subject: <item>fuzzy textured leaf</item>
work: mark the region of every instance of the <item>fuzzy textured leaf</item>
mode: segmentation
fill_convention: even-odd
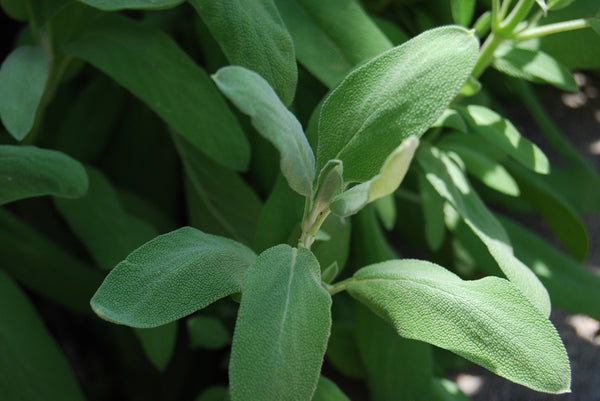
[[[70,401],[81,401],[85,399],[80,389],[68,363],[54,340],[46,329],[42,320],[26,296],[19,288],[5,273],[0,271],[0,339],[0,356],[0,393],[5,400],[37,400],[48,399]]]
[[[47,54],[41,46],[21,46],[16,49],[4,60],[0,69],[0,94],[0,117],[5,127],[12,136],[20,142],[32,129],[36,119],[36,113],[44,92],[49,72],[49,64]]]
[[[577,91],[578,87],[577,83],[568,69],[552,57],[540,50],[533,50],[516,46],[509,43],[499,48],[495,53],[493,65],[496,69],[511,76],[527,80],[538,83],[545,83],[550,84],[567,91]]]
[[[530,303],[516,287],[506,280],[495,277],[489,277],[473,281],[465,281],[440,266],[424,261],[404,259],[380,263],[360,269],[346,286],[350,294],[371,308],[374,312],[391,323],[401,336],[426,342],[451,351],[485,367],[503,377],[536,390],[554,393],[563,393],[570,391],[570,369],[568,357],[556,330],[540,310]]]
[[[219,349],[225,346],[231,342],[231,336],[228,330],[218,318],[209,316],[193,316],[186,321],[191,348],[202,348],[212,350]]]
[[[243,170],[248,166],[250,152],[248,142],[236,119],[206,73],[164,33],[121,16],[110,15],[95,20],[90,23],[84,35],[79,40],[63,45],[64,49],[71,55],[84,59],[110,76],[143,101],[180,135],[218,163],[236,170]]]
[[[143,328],[160,326],[190,314],[221,298],[241,290],[241,284],[244,273],[254,261],[255,255],[251,250],[233,240],[204,233],[191,227],[184,227],[170,233],[159,236],[138,248],[112,270],[91,300],[92,309],[101,317],[112,322]]]
[[[320,268],[317,260],[307,248],[294,249],[287,245],[278,245],[262,253],[246,273],[243,284],[243,294],[235,329],[229,371],[232,401],[253,400],[276,400],[303,401],[311,399],[316,388],[331,326],[331,297],[321,285]]]
[[[312,401],[351,401],[339,388],[334,382],[324,376],[320,376],[316,390]]]
[[[548,174],[550,167],[548,159],[542,151],[534,144],[522,136],[510,121],[504,118],[492,110],[482,106],[476,105],[471,105],[459,110],[472,131],[487,140],[492,146],[496,146],[500,148],[524,166],[540,174]]]
[[[281,18],[273,0],[190,0],[191,4],[195,7],[198,12],[225,54],[230,64],[242,66],[257,72],[268,81],[285,105],[291,105],[295,93],[298,75],[292,39]]]
[[[417,160],[425,172],[426,178],[439,194],[454,207],[467,224],[486,246],[506,276],[513,283],[522,291],[532,304],[536,305],[545,316],[549,316],[551,307],[547,291],[539,280],[528,267],[515,257],[508,236],[501,225],[477,195],[458,166],[438,149],[431,147],[421,147]]]
[[[476,38],[464,28],[450,26],[430,30],[398,47],[392,49],[362,65],[349,74],[343,81],[326,99],[322,108],[319,123],[319,140],[317,156],[318,171],[331,159],[340,159],[344,165],[344,177],[347,182],[364,182],[378,174],[387,156],[400,145],[403,140],[413,135],[420,137],[440,116],[454,98],[471,72],[478,54],[478,43]],[[364,157],[365,149],[369,149],[369,157]]]
[[[258,132],[272,143],[279,150],[281,158],[280,163],[281,170],[291,187],[297,192],[306,196],[310,196],[315,175],[315,162],[313,153],[301,125],[293,114],[287,110],[271,87],[268,82],[255,72],[239,66],[228,66],[219,70],[213,77],[219,89],[243,112],[251,117],[251,122]]]
[[[403,141],[398,148],[393,151],[384,162],[380,172],[370,180],[355,186],[335,197],[332,201],[330,207],[332,212],[341,217],[346,217],[356,213],[368,203],[384,197],[393,193],[400,185],[406,174],[419,143],[417,136],[411,136]]]
[[[63,153],[52,150],[42,149],[32,146],[22,146],[0,145],[0,205],[17,200],[39,196],[50,195],[69,198],[77,198],[83,196],[88,188],[88,179],[85,169],[80,163]]]

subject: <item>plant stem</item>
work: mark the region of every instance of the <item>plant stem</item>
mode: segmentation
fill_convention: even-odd
[[[498,35],[506,37],[511,35],[514,31],[518,24],[524,20],[534,4],[535,0],[520,0],[517,4],[513,9],[508,17],[500,25],[495,31]]]
[[[352,277],[351,277],[333,285],[325,284],[324,285],[326,289],[329,293],[330,295],[334,295],[338,293],[346,290],[346,285],[350,282],[356,280]]]
[[[541,26],[537,27],[528,29],[516,35],[515,38],[521,40],[534,38],[541,37],[557,33],[570,31],[582,29],[590,27],[589,22],[585,19],[577,19],[573,20],[567,21]]]
[[[495,52],[500,45],[504,40],[502,37],[495,35],[493,30],[482,46],[478,59],[474,68],[472,72],[472,76],[476,79],[478,79],[489,65],[493,58]]]

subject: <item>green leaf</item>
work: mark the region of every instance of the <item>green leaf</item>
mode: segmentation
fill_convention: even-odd
[[[312,399],[312,401],[351,401],[338,387],[334,382],[330,380],[323,376],[320,376],[318,382],[316,390]]]
[[[589,18],[588,21],[591,27],[594,31],[600,35],[600,19],[598,18]]]
[[[23,285],[55,302],[79,313],[90,313],[89,300],[102,280],[101,274],[76,258],[56,244],[0,207],[0,253],[2,257],[2,264],[0,268],[8,273]]]
[[[52,147],[73,157],[82,162],[88,163],[98,159],[109,143],[112,136],[121,122],[120,117],[123,112],[125,101],[125,91],[105,76],[99,75],[92,80],[88,85],[81,89],[76,97],[65,95],[67,106],[59,117],[61,121],[56,133],[56,138]],[[51,109],[51,114],[55,110]],[[91,114],[90,110],[95,110]]]
[[[453,109],[446,109],[438,119],[431,127],[444,127],[453,128],[459,131],[467,133],[467,127],[465,121],[457,111]]]
[[[440,147],[445,150],[455,152],[456,154],[464,164],[467,172],[478,179],[487,186],[504,194],[515,197],[520,195],[519,187],[516,181],[504,167],[499,163],[486,156],[486,155],[467,146],[455,145],[451,145],[447,143],[448,145]]]
[[[154,328],[146,329],[141,329],[137,328],[133,330],[140,341],[145,353],[156,368],[161,372],[165,370],[174,352],[177,334],[177,322],[172,322],[172,323]]]
[[[391,231],[394,227],[396,223],[397,219],[397,213],[396,204],[394,200],[394,196],[395,195],[391,194],[378,199],[375,201],[373,205],[382,224],[387,231]]]
[[[110,11],[126,9],[145,9],[149,10],[154,9],[165,9],[174,7],[184,2],[186,0],[77,0],[92,7],[107,11]]]
[[[227,57],[230,64],[242,66],[255,71],[267,80],[285,105],[290,105],[294,98],[298,75],[292,39],[281,19],[273,0],[262,1],[246,0],[191,0],[190,2],[196,9]]]
[[[294,400],[303,401],[311,399],[317,384],[331,326],[331,297],[321,285],[320,268],[317,260],[307,248],[294,249],[287,245],[278,245],[262,253],[248,270],[244,278],[242,298],[235,329],[229,371],[232,400]]]
[[[0,5],[5,13],[11,18],[21,21],[27,21],[28,17],[27,5],[28,3],[22,0],[0,0]]]
[[[360,357],[356,342],[355,329],[353,321],[347,321],[340,319],[335,319],[332,324],[330,337],[327,348],[327,359],[330,364],[343,374],[352,378],[361,379],[365,379],[365,369],[362,361]],[[336,299],[336,305],[339,305],[338,297]],[[350,298],[347,299],[352,302]]]
[[[71,55],[84,59],[110,76],[143,101],[179,134],[207,155],[220,164],[237,170],[245,170],[249,161],[249,145],[237,121],[203,69],[196,65],[188,55],[181,50],[173,40],[160,31],[145,26],[140,23],[115,15],[109,15],[91,21],[84,35],[79,40],[63,45],[64,50]]]
[[[195,401],[230,401],[229,392],[228,388],[223,386],[211,386],[205,390],[197,397]]]
[[[49,195],[70,198],[78,198],[85,194],[88,188],[88,179],[85,169],[79,162],[60,152],[52,150],[42,149],[32,146],[23,146],[1,145],[0,152],[0,205],[17,200],[33,197]]]
[[[424,224],[425,239],[430,249],[434,251],[439,251],[443,245],[446,235],[446,229],[444,223],[444,211],[443,207],[444,203],[443,199],[426,179],[424,175],[418,174],[418,185],[421,202]]]
[[[476,2],[473,0],[451,0],[450,2],[452,15],[455,23],[466,27],[470,26],[472,19],[474,15]]]
[[[346,217],[354,214],[363,208],[366,204],[391,194],[399,187],[405,176],[408,171],[411,162],[419,143],[419,139],[415,136],[411,136],[404,140],[387,158],[384,162],[380,172],[368,181],[357,185],[337,196],[333,199],[330,205],[331,212],[341,217]]]
[[[206,316],[194,316],[186,320],[190,344],[192,348],[202,348],[212,350],[219,349],[231,343],[231,335],[227,329],[220,320],[214,317]]]
[[[551,0],[547,2],[548,9],[553,11],[561,9],[566,7],[570,5],[575,1],[573,0]]]
[[[498,70],[508,75],[538,83],[545,83],[553,85],[566,91],[578,91],[579,87],[569,70],[549,55],[539,50],[534,50],[518,47],[519,44],[507,43],[499,47],[494,55],[493,66]]]
[[[0,393],[5,400],[38,400],[47,399],[71,401],[81,401],[85,399],[66,359],[50,334],[46,329],[43,322],[26,296],[19,288],[4,272],[0,272],[0,336],[1,340],[0,345],[0,377]]]
[[[336,275],[343,270],[348,259],[350,249],[351,223],[350,219],[342,219],[330,214],[323,224],[321,229],[331,236],[328,241],[318,241],[314,243],[311,249],[319,261],[324,273],[326,268],[334,263],[337,264],[337,271]]]
[[[534,144],[520,135],[520,134],[510,121],[502,117],[494,111],[482,106],[476,105],[470,105],[465,108],[458,109],[465,119],[472,131],[484,138],[494,146],[498,147],[507,153],[524,166],[540,174],[548,174],[550,167],[548,160],[542,151]]]
[[[500,217],[502,223],[514,244],[514,251],[517,256],[530,266],[548,290],[554,305],[575,313],[584,313],[600,321],[600,317],[600,277],[572,258],[560,251],[553,245],[529,230],[509,219]]]
[[[340,159],[344,165],[344,177],[347,182],[364,182],[378,174],[387,156],[399,146],[403,140],[413,135],[420,136],[435,122],[454,98],[469,75],[477,58],[478,48],[477,39],[465,29],[451,26],[434,29],[424,33],[400,46],[390,50],[364,64],[350,73],[338,87],[330,93],[324,102],[319,121],[319,142],[317,156],[317,169],[321,168],[331,159]],[[364,157],[367,147],[369,151],[369,157]]]
[[[220,69],[213,77],[219,89],[243,112],[251,117],[252,124],[260,134],[271,142],[279,150],[281,158],[280,167],[290,186],[297,192],[306,196],[310,196],[312,192],[312,186],[315,175],[315,162],[313,153],[300,124],[294,115],[286,109],[268,83],[260,75],[243,67],[235,66],[229,66]]]
[[[100,171],[88,167],[87,172],[90,182],[88,191],[83,198],[75,200],[55,199],[55,204],[58,210],[65,219],[76,236],[80,238],[98,265],[105,270],[110,270],[135,249],[158,235],[158,231],[150,224],[131,215],[124,210],[113,187]]]
[[[190,227],[185,227],[157,237],[134,251],[111,271],[91,300],[92,309],[101,317],[112,322],[140,328],[156,327],[178,319],[194,312],[221,298],[241,290],[241,282],[246,269],[253,263],[255,255],[251,250],[232,240],[204,233]]]
[[[573,257],[580,261],[585,261],[590,247],[590,242],[586,227],[578,214],[560,192],[559,192],[543,180],[538,179],[538,176],[514,164],[508,164],[509,168],[522,190],[522,198],[535,207],[535,210],[543,216],[544,220],[566,249]]]
[[[259,253],[269,248],[282,243],[286,243],[295,229],[299,227],[303,217],[303,213],[304,199],[290,188],[281,174],[277,180],[273,189],[262,209],[259,218],[254,245],[254,249]],[[294,245],[297,244],[298,237],[296,236]]]
[[[405,400],[430,400],[429,388],[433,372],[433,363],[430,345],[425,343],[400,337],[391,326],[360,304],[356,304],[355,327],[358,347],[368,375],[366,380],[372,401]]]
[[[354,66],[389,49],[392,45],[355,0],[331,0],[327,1],[309,0],[274,0],[284,22],[292,37],[297,58],[302,65],[329,88],[336,86]]]
[[[487,368],[493,372],[510,380],[538,391],[557,393],[569,392],[570,383],[570,369],[568,357],[556,330],[541,311],[530,303],[516,287],[506,280],[495,277],[489,277],[473,281],[464,281],[454,274],[437,265],[424,261],[404,259],[380,263],[360,269],[347,284],[347,289],[351,295],[368,306],[376,313],[391,323],[401,336],[427,342],[455,353]]]
[[[186,189],[190,221],[193,226],[208,233],[230,237],[245,244],[251,244],[254,238],[262,205],[261,200],[251,187],[238,174],[219,165],[206,157],[184,139],[174,134],[173,139],[183,164],[188,179]]]
[[[32,129],[36,120],[36,113],[40,104],[47,83],[49,72],[49,62],[45,50],[40,46],[21,46],[14,50],[4,61],[0,69],[0,107],[0,117],[7,130],[16,140],[21,141]]]
[[[549,316],[551,307],[548,293],[539,280],[528,267],[515,257],[508,237],[502,226],[495,218],[471,187],[466,178],[458,166],[443,153],[432,147],[422,147],[417,159],[424,171],[427,179],[440,195],[454,207],[467,224],[486,246],[506,276],[513,283],[519,288],[532,304],[536,305],[545,316]]]

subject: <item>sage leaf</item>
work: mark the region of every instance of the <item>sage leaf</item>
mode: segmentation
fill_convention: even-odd
[[[437,401],[471,401],[471,399],[463,393],[456,383],[450,380],[443,378],[434,377],[432,380],[431,391],[434,396],[433,399]]]
[[[493,145],[489,146],[496,146],[500,148],[524,166],[540,174],[548,174],[550,169],[548,160],[544,153],[534,144],[520,135],[520,134],[511,122],[498,114],[494,111],[485,107],[477,105],[470,105],[465,108],[458,109],[472,131],[485,139]]]
[[[273,1],[235,0],[191,0],[190,3],[194,6],[225,54],[230,64],[242,66],[254,71],[263,77],[274,89],[283,103],[289,106],[294,98],[298,75],[292,39],[285,26]]]
[[[231,342],[231,336],[228,330],[219,319],[209,316],[193,316],[186,321],[191,348],[202,348],[212,350],[220,349]]]
[[[26,295],[19,288],[5,273],[0,271],[0,336],[2,340],[0,347],[2,358],[0,365],[0,394],[7,400],[57,399],[68,401],[81,401],[85,399],[78,385],[70,366]]]
[[[432,251],[440,251],[446,237],[446,228],[444,224],[444,200],[428,182],[424,175],[418,174],[418,186],[421,203],[424,222],[424,231],[426,243]]]
[[[508,75],[538,83],[548,83],[566,91],[577,91],[579,88],[574,78],[567,68],[550,56],[542,51],[529,49],[520,47],[516,44],[508,43],[503,46],[500,46],[494,55],[493,66],[498,70]]]
[[[514,256],[510,241],[502,226],[495,218],[471,187],[461,170],[452,160],[438,149],[431,147],[422,147],[417,159],[424,171],[427,180],[443,198],[453,206],[466,223],[488,248],[489,252],[496,261],[508,279],[520,289],[532,304],[536,305],[545,316],[549,316],[551,307],[547,291],[532,271]]]
[[[182,51],[170,37],[159,31],[118,15],[109,15],[92,21],[80,39],[66,44],[62,47],[67,53],[85,60],[106,73],[144,102],[179,134],[204,153],[221,165],[237,170],[245,170],[249,161],[249,144],[235,117],[222,98],[203,69],[196,65],[188,55]]]
[[[393,193],[400,185],[406,174],[419,143],[419,139],[415,136],[411,136],[403,141],[388,157],[384,162],[380,172],[370,180],[355,186],[335,197],[331,202],[330,207],[332,212],[341,217],[346,217],[356,213],[368,203],[384,197]]]
[[[47,195],[70,198],[77,198],[83,196],[88,188],[88,179],[85,169],[80,163],[61,152],[29,146],[0,145],[0,205],[22,199]]]
[[[53,301],[80,314],[91,314],[88,302],[102,281],[102,276],[99,272],[73,256],[63,248],[40,233],[27,224],[4,209],[0,207],[0,252],[3,261],[0,270],[5,271],[24,286]]]
[[[394,227],[396,223],[397,217],[397,212],[396,205],[394,199],[394,195],[390,194],[378,199],[374,203],[374,207],[381,222],[384,227],[387,231],[391,231]]]
[[[174,352],[177,334],[177,322],[172,322],[170,323],[159,327],[142,329],[136,328],[134,331],[140,342],[145,353],[155,368],[161,372],[165,370]]]
[[[465,121],[457,111],[453,109],[446,109],[438,119],[431,127],[443,127],[452,128],[465,133],[467,132],[467,127]]]
[[[507,218],[499,217],[514,245],[515,255],[528,264],[540,279],[550,294],[553,304],[563,309],[576,313],[584,313],[600,321],[600,290],[600,277],[568,255],[560,251],[553,245],[521,225]]]
[[[346,376],[357,379],[364,379],[366,376],[364,365],[359,354],[356,342],[355,329],[354,321],[351,318],[345,319],[338,318],[333,321],[331,329],[331,335],[328,343],[326,356],[329,363],[337,370]],[[352,300],[348,297],[346,300],[348,305],[344,307],[351,309],[351,304]],[[336,302],[334,308],[341,304],[340,298],[336,298]]]
[[[331,0],[327,1],[311,0],[275,0],[276,5],[287,28],[294,42],[295,52],[298,61],[310,72],[327,86],[331,88],[338,84],[354,66],[391,48],[392,44],[378,28],[355,0]]]
[[[451,351],[486,368],[499,375],[535,390],[553,393],[568,393],[570,386],[570,369],[568,357],[556,330],[544,314],[524,297],[521,291],[508,281],[495,277],[488,277],[473,281],[465,281],[440,266],[424,261],[406,259],[390,261],[368,266],[357,271],[347,285],[349,293],[391,324],[401,336],[426,342]]]
[[[235,66],[229,66],[221,69],[212,77],[221,91],[243,112],[251,117],[252,124],[260,134],[271,142],[279,150],[281,158],[280,163],[281,170],[292,189],[304,196],[310,196],[312,192],[312,186],[315,175],[315,162],[313,153],[300,124],[294,115],[286,109],[268,83],[258,74],[243,67]]]
[[[450,3],[452,16],[455,23],[467,27],[471,24],[474,15],[476,2],[475,0],[451,0]]]
[[[110,272],[91,300],[92,309],[101,317],[112,322],[140,328],[156,327],[178,319],[196,311],[223,297],[240,291],[242,279],[245,272],[255,259],[255,254],[249,249],[233,240],[204,233],[191,227],[184,227],[173,232],[156,237],[133,252]]]
[[[0,6],[2,9],[9,17],[19,21],[27,21],[28,19],[27,3],[26,3],[21,0],[0,0]]]
[[[320,376],[318,382],[316,390],[314,395],[311,401],[351,401],[339,388],[334,382],[324,376]]]
[[[49,73],[49,62],[45,50],[40,46],[21,46],[16,49],[4,60],[0,69],[0,107],[0,117],[7,130],[16,140],[21,141],[32,129],[36,120],[36,114],[46,87]]]
[[[518,184],[508,171],[499,163],[495,161],[483,154],[467,146],[462,146],[458,145],[453,145],[441,146],[442,149],[451,151],[458,155],[465,166],[467,173],[477,178],[485,185],[506,195],[516,197],[520,195],[520,190]]]
[[[143,9],[147,10],[158,9],[165,9],[177,6],[186,0],[78,0],[78,1],[90,6],[96,8],[106,11],[112,11],[126,9]]]
[[[311,399],[316,388],[331,326],[331,297],[321,285],[321,273],[318,261],[307,248],[294,249],[287,245],[278,245],[260,254],[253,265],[249,268],[244,278],[242,299],[235,328],[229,371],[232,400],[276,400],[303,401]]]
[[[591,27],[594,31],[600,35],[600,19],[598,18],[591,18],[593,19],[589,19],[588,21]]]
[[[76,236],[80,238],[98,265],[105,270],[111,270],[132,251],[158,235],[158,231],[151,224],[131,215],[124,210],[113,187],[100,171],[88,167],[87,172],[89,179],[89,189],[85,196],[75,200],[61,199],[55,198],[54,203],[58,210],[65,219]]]
[[[260,213],[256,235],[254,244],[254,248],[257,252],[261,252],[269,248],[282,243],[288,243],[294,231],[298,229],[298,234],[290,245],[296,245],[300,234],[300,226],[303,216],[302,212],[304,204],[304,199],[290,188],[281,174],[278,178],[272,191],[265,203]]]
[[[355,323],[356,339],[361,358],[364,363],[367,373],[367,383],[372,401],[401,400],[424,400],[431,399],[430,392],[430,383],[433,377],[433,360],[431,346],[426,343],[400,337],[389,324],[374,314],[366,307],[357,302],[356,306]]]
[[[351,220],[339,218],[331,214],[325,221],[322,226],[323,230],[331,236],[328,241],[316,241],[311,248],[312,251],[319,261],[325,275],[326,269],[333,264],[337,264],[335,275],[339,274],[345,268],[349,256],[351,236]]]
[[[194,401],[230,401],[231,399],[229,395],[229,391],[227,387],[221,386],[211,386],[202,392]]]
[[[183,163],[186,175],[186,191],[189,215],[191,225],[207,233],[229,237],[245,244],[252,244],[257,227],[259,215],[262,207],[262,202],[251,186],[235,172],[221,167],[192,146],[184,139],[177,135],[172,135],[173,140]]]
[[[522,189],[522,198],[533,206],[537,212],[541,214],[544,220],[548,226],[556,236],[564,247],[573,257],[581,262],[585,261],[589,251],[590,243],[589,236],[586,227],[578,214],[562,194],[555,189],[544,180],[540,180],[537,175],[515,164],[508,164],[509,169],[513,174],[519,185]]]
[[[413,135],[420,136],[435,122],[454,98],[472,70],[478,54],[478,42],[471,32],[459,27],[449,26],[428,31],[411,40],[376,57],[351,72],[336,89],[329,94],[322,107],[319,123],[319,140],[316,165],[319,170],[331,159],[340,159],[344,165],[344,177],[347,182],[364,182],[378,174],[387,156],[399,146],[403,140]],[[366,148],[370,157],[364,157]]]

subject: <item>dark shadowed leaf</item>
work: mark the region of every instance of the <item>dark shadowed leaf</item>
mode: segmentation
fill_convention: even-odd
[[[0,150],[0,205],[17,200],[39,196],[50,195],[69,198],[78,198],[84,195],[88,188],[88,179],[85,169],[80,163],[63,153],[52,150],[42,149],[32,146],[23,146],[1,145]]]
[[[80,39],[62,46],[69,54],[84,59],[110,76],[142,100],[179,134],[207,155],[222,165],[238,170],[245,170],[249,160],[249,145],[236,119],[206,73],[169,37],[160,31],[145,26],[135,21],[115,15],[94,19],[89,25],[84,35]]]

